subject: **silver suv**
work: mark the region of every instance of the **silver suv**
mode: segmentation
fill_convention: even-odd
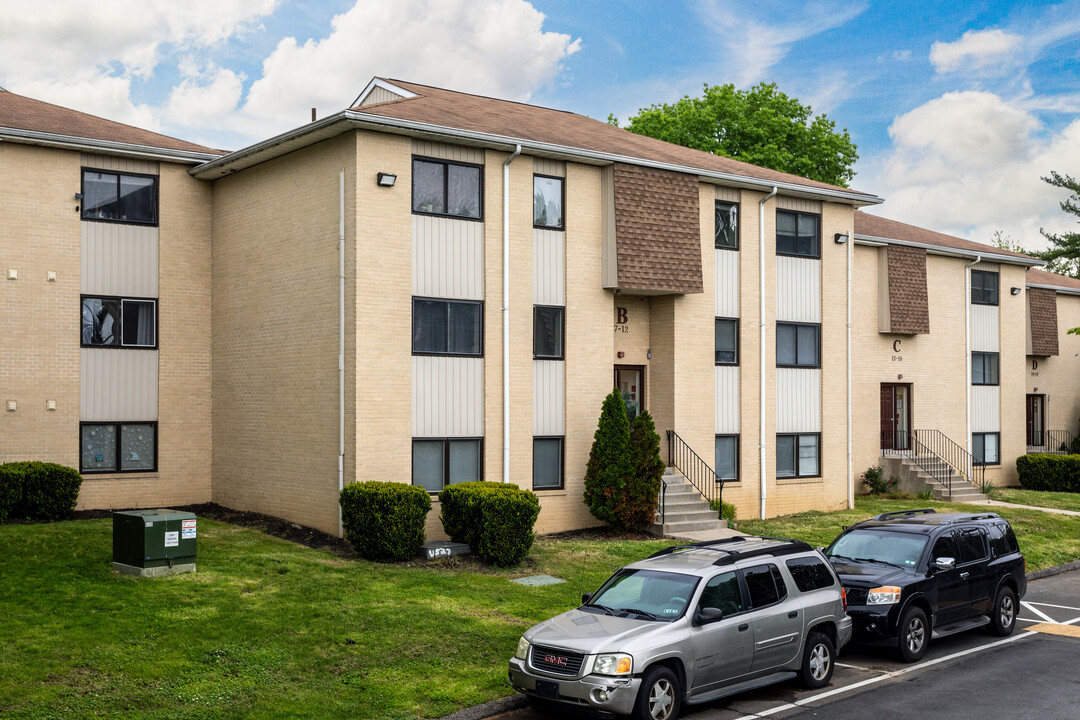
[[[831,566],[817,550],[802,542],[773,538],[739,536],[729,539],[668,548],[618,570],[595,593],[582,595],[582,606],[538,624],[524,634],[508,667],[511,684],[537,706],[589,708],[646,720],[675,720],[683,704],[694,705],[798,676],[810,687],[821,687],[830,681],[836,652],[852,638],[851,619],[846,616],[843,589]]]

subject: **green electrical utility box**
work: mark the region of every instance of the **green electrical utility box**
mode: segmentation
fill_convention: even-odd
[[[154,577],[176,573],[196,571],[196,516],[190,512],[181,512],[169,509],[150,509],[113,512],[113,568],[121,573]]]

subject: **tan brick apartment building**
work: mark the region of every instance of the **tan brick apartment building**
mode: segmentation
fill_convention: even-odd
[[[537,530],[548,532],[596,524],[581,501],[583,473],[601,401],[614,384],[727,478],[724,495],[744,516],[843,506],[857,490],[857,475],[907,432],[930,429],[982,453],[999,483],[1014,481],[1013,460],[1052,430],[1074,429],[1080,403],[1074,388],[1080,339],[1063,331],[1080,323],[1080,282],[1034,270],[1031,258],[863,214],[878,198],[641,137],[575,114],[376,78],[347,111],[228,154],[0,92],[0,265],[5,273],[0,428],[0,460],[46,459],[82,468],[81,507],[151,506],[211,500],[338,532],[338,487],[354,480],[410,481],[432,490],[465,479],[507,480],[535,490],[543,502]],[[436,507],[428,531],[439,533]]]

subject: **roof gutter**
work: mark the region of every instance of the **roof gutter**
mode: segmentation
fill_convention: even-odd
[[[634,157],[512,137],[371,114],[350,110],[345,110],[315,123],[309,124],[214,160],[194,169],[192,174],[199,176],[216,170],[222,172],[227,165],[263,152],[339,122],[345,122],[347,127],[382,130],[389,128],[414,132],[437,137],[445,141],[477,144],[511,152],[520,145],[523,150],[570,160],[585,161],[597,164],[623,163],[692,175],[742,186],[752,189],[788,191],[865,205],[879,204],[884,200],[876,196],[837,188],[820,188],[797,183],[762,179],[743,175],[707,170],[690,166],[647,160]]]
[[[0,140],[19,143],[73,150],[102,152],[170,162],[195,163],[202,164],[223,157],[219,154],[177,150],[110,141],[4,127],[0,127]]]
[[[1045,289],[1052,290],[1060,294],[1076,295],[1080,295],[1080,289],[1074,288],[1069,288],[1061,286],[1057,286],[1042,284],[1026,283],[1026,288]]]
[[[1048,263],[1039,259],[997,254],[980,251],[968,250],[946,246],[865,235],[855,235],[855,240],[857,244],[873,246],[890,245],[896,245],[923,249],[940,254],[971,259],[981,258],[983,262],[999,262],[1013,264],[1033,266],[1043,266]]]

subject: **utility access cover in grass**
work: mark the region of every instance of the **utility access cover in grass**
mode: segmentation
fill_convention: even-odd
[[[558,584],[566,582],[565,580],[544,574],[513,579],[512,582],[527,586],[542,586]]]

